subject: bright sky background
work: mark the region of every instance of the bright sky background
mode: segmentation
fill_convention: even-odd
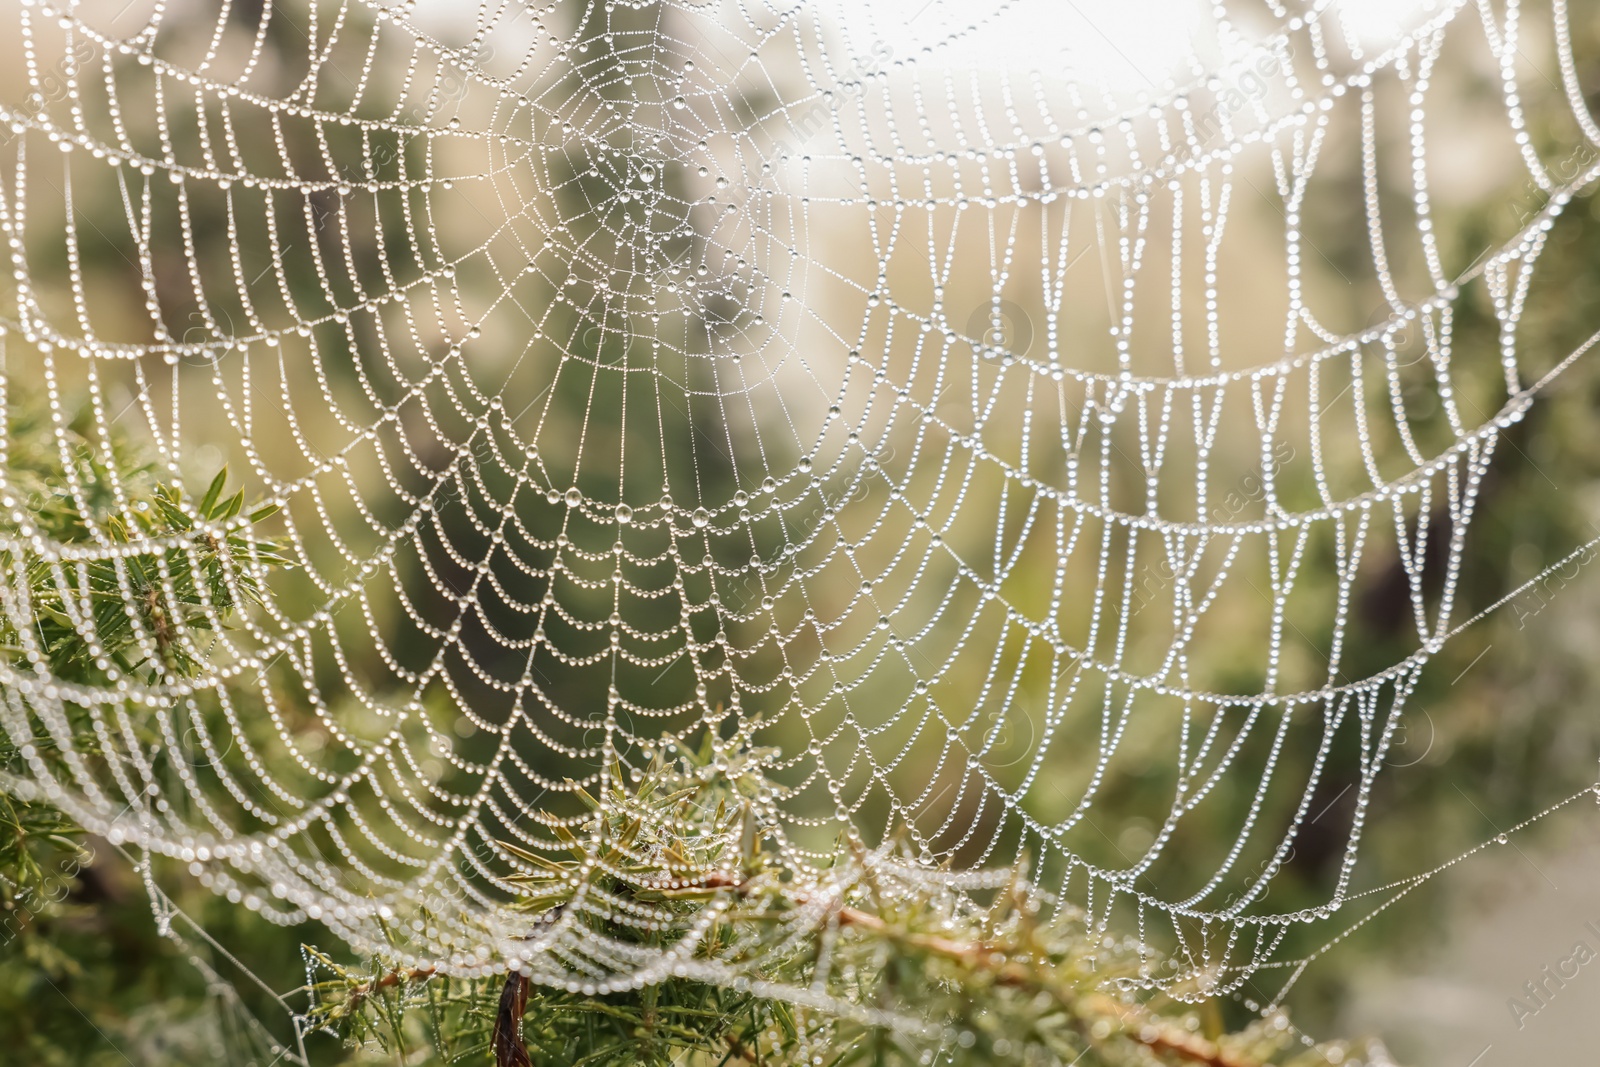
[[[918,58],[919,65],[932,63],[947,67],[1071,74],[1081,83],[1102,85],[1115,94],[1158,93],[1170,81],[1192,81],[1192,55],[1198,50],[1203,68],[1211,71],[1257,41],[1217,41],[1210,4],[1194,0],[1016,0],[1007,4],[977,4],[967,0],[818,0],[838,24],[854,54],[867,55],[887,44],[895,58],[911,57],[934,45],[933,51]],[[1397,40],[1406,28],[1457,0],[1332,0],[1346,33],[1368,49],[1381,48]],[[940,45],[955,34],[963,34],[956,42]]]

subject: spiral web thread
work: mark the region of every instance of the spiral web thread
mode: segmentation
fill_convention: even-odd
[[[1595,177],[1599,134],[1579,87],[1566,6],[1418,4],[1397,28],[1372,31],[1360,5],[1216,5],[1178,24],[1193,46],[1149,62],[1106,43],[1139,76],[1131,86],[993,58],[1019,41],[1054,55],[1082,32],[1025,4],[878,12],[891,36],[858,14],[737,5],[135,3],[130,6],[24,4],[12,53],[32,95],[11,94],[0,215],[12,257],[4,335],[8,390],[44,394],[63,434],[67,396],[86,396],[98,440],[135,425],[169,481],[207,479],[225,457],[258,498],[278,503],[287,571],[234,555],[228,576],[262,584],[264,603],[172,636],[200,666],[194,676],[70,686],[36,665],[2,667],[8,730],[61,732],[68,702],[91,710],[105,755],[17,780],[116,842],[181,859],[214,890],[286,924],[317,917],[362,951],[401,931],[409,958],[463,974],[518,966],[546,981],[602,989],[656,979],[696,956],[700,920],[665,954],[593,935],[582,915],[644,925],[664,918],[591,894],[536,930],[514,903],[525,850],[561,857],[555,829],[594,826],[577,794],[615,761],[633,776],[673,739],[768,751],[756,814],[796,871],[825,864],[841,831],[875,846],[899,826],[928,865],[896,872],[972,886],[1028,852],[1044,889],[1172,947],[1181,970],[1233,980],[1270,961],[1286,929],[1347,905],[1372,789],[1422,668],[1465,620],[1455,598],[1476,499],[1499,437],[1582,352],[1524,352],[1517,331],[1552,224]],[[1482,256],[1460,255],[1434,227],[1434,149],[1471,124],[1473,149],[1518,169],[1539,197]],[[1305,825],[1327,762],[1344,749],[1360,768],[1337,884],[1323,909],[1281,914],[1264,899]],[[1411,651],[1368,670],[1341,661],[1355,601],[1385,550],[1399,559]],[[14,496],[15,551],[45,561],[61,589],[77,589],[80,562],[190,549],[193,538],[47,544]],[[1135,852],[1109,851],[1096,815],[1151,766],[1162,800]],[[1537,116],[1569,138],[1563,171],[1531,127],[1521,52],[1552,54]],[[1468,291],[1499,320],[1497,338],[1457,336],[1452,326]],[[159,663],[147,605],[173,593],[126,586],[128,617]],[[1327,217],[1365,237],[1339,266],[1316,245]],[[26,585],[14,579],[5,600],[25,644],[32,625]],[[1208,854],[1191,826],[1230,818],[1227,848]],[[1222,785],[1243,779],[1248,803],[1222,817]],[[1497,109],[1451,103],[1468,82]],[[1348,323],[1349,287],[1378,311]]]

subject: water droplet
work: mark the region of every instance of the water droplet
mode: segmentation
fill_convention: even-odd
[[[565,498],[566,504],[570,507],[577,507],[582,504],[583,497],[581,492],[578,488],[574,487],[568,490],[565,494]]]
[[[1496,843],[1503,845],[1508,843],[1508,836],[1505,834],[1501,834],[1496,837]]]
[[[630,523],[633,517],[633,510],[627,504],[617,504],[615,511],[615,518],[620,523]]]
[[[703,508],[697,508],[692,515],[692,521],[694,526],[703,528],[709,524],[709,513]]]
[[[651,165],[646,164],[639,169],[639,178],[646,183],[653,182],[656,176],[656,169]]]

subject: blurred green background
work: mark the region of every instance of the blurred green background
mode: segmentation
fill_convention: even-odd
[[[25,1064],[273,1063],[305,975],[301,941],[334,951],[338,940],[316,923],[288,932],[215,895],[160,859],[137,864],[111,843],[89,838],[85,856],[52,853],[48,907],[11,895],[0,969],[0,1047]],[[1529,1016],[1509,1002],[1583,940],[1600,949],[1594,851],[1600,810],[1584,799],[1418,886],[1365,922],[1361,897],[1329,922],[1293,929],[1280,958],[1318,956],[1287,1000],[1298,1025],[1317,1037],[1378,1032],[1402,1062],[1424,1065],[1584,1062],[1588,1008],[1600,1002],[1600,969],[1586,968]],[[1448,863],[1595,781],[1600,735],[1590,710],[1600,686],[1600,584],[1586,564],[1548,578],[1443,648],[1423,673],[1372,799],[1352,892],[1360,894]],[[378,289],[418,269],[417,238],[377,207],[350,225],[333,203],[259,195],[254,225],[272,211],[278,232],[234,233],[220,197],[194,196],[191,226],[203,258],[224,263],[235,239],[270,281],[246,287],[256,302],[199,306],[186,286],[182,244],[170,217],[153,247],[167,291],[147,292],[123,231],[79,224],[81,264],[69,264],[53,235],[64,225],[62,191],[35,183],[29,195],[33,297],[58,322],[87,314],[100,337],[133,344],[155,340],[145,302],[155,302],[171,338],[213,340],[257,322],[303,321],[351,302],[351,277]],[[1591,358],[1577,362],[1497,445],[1472,524],[1455,616],[1469,618],[1600,532],[1600,377]],[[548,312],[536,338],[493,318],[470,375],[520,396],[555,387],[541,441],[585,432],[632,457],[626,474],[644,486],[730,499],[751,477],[736,457],[692,443],[717,431],[691,406],[644,432],[616,421],[624,390],[599,369],[641,357],[534,276],[518,292]],[[1358,154],[1348,144],[1325,160],[1306,222],[1308,299],[1335,329],[1360,329],[1387,307],[1373,283]],[[1517,341],[1529,367],[1546,368],[1588,338],[1600,316],[1600,200],[1581,200],[1555,222]],[[1506,151],[1485,151],[1436,188],[1435,227],[1453,263],[1505,241],[1542,202]],[[255,435],[289,478],[294,437],[328,446],[338,429],[315,416],[324,389],[352,403],[364,386],[373,338],[358,327],[315,331],[325,367],[347,352],[346,377],[319,382],[260,364],[258,386],[285,403],[260,407]],[[1265,903],[1276,912],[1320,905],[1338,879],[1362,767],[1355,744],[1337,745],[1309,803],[1310,818]],[[1072,846],[1106,866],[1125,866],[1149,847],[1173,777],[1153,737],[1097,796],[1096,822]],[[204,413],[211,384],[185,367],[176,387],[162,368],[94,382],[131,442],[152,448],[139,396],[189,388],[187,432],[203,445],[178,458],[175,472],[197,489],[222,465],[245,469],[220,412]],[[1369,550],[1345,642],[1344,673],[1355,678],[1402,658],[1415,647],[1408,577],[1391,543]],[[603,277],[624,253],[579,205],[606,199],[616,181],[603,154],[571,161],[568,179],[521,194],[547,197]],[[1559,94],[1551,44],[1529,31],[1526,77],[1549,93],[1529,102],[1529,131],[1546,161],[1575,172],[1592,164]],[[1261,604],[1241,597],[1219,603],[1205,671],[1219,689],[1249,692],[1258,679]],[[1259,298],[1253,270],[1280,281],[1282,220],[1270,195],[1242,205],[1225,298],[1246,307]],[[1231,844],[1259,781],[1242,772],[1225,777],[1203,815],[1210,832],[1174,848],[1156,877],[1176,881]],[[1464,143],[1505,122],[1495,74],[1449,54],[1443,120]],[[1463,291],[1454,325],[1463,396],[1499,376],[1497,319],[1480,284]],[[438,501],[440,524],[461,545],[484,540],[474,508],[507,494],[517,471],[495,448],[471,451],[483,479]],[[418,142],[349,141],[330,149],[290,123],[290,157],[364,159],[371,174],[422,166]],[[1043,724],[1037,678],[1015,713],[997,716],[995,765],[1029,752]],[[45,395],[40,356],[13,333],[5,353],[9,404],[38,411]],[[271,78],[286,95],[305,73],[305,40],[287,17],[264,31]],[[102,166],[69,166],[76,213],[122,219],[121,192]],[[435,200],[431,225],[466,247],[488,226],[470,194]],[[665,706],[688,698],[695,678],[686,669],[621,679],[627,694]],[[1600,103],[1600,13],[1576,11],[1578,79]],[[628,494],[592,472],[620,468],[620,458],[548,456],[592,500]],[[187,117],[158,132],[146,115],[122,114],[135,142],[177,141],[179,156],[199,142],[192,100]],[[1282,320],[1274,310],[1242,329],[1230,356],[1245,365],[1277,349]],[[418,547],[394,564],[426,614],[446,609]],[[1044,307],[1024,286],[1007,295],[1007,330],[1043,336]],[[567,708],[591,699],[600,676],[551,667],[551,690]],[[1306,568],[1309,600],[1333,596],[1332,546],[1316,544]],[[163,47],[178,55],[211,32],[212,21],[171,19]],[[388,605],[398,658],[429,657],[433,649]],[[1100,300],[1102,264],[1090,256],[1070,277],[1086,306]],[[592,363],[593,373],[546,380],[552,345]],[[348,225],[346,271],[324,271],[326,227]],[[1327,648],[1332,617],[1314,612],[1297,619],[1308,647]],[[501,283],[478,261],[455,280],[462,292],[494,292]],[[943,700],[974,707],[981,674],[949,678]],[[713,387],[704,363],[682,352],[676,369],[686,389]],[[514,60],[515,42],[466,40],[484,65]],[[846,262],[860,251],[843,225],[814,254]],[[470,146],[427,163],[465,175],[484,168]],[[316,603],[297,573],[273,578],[279,601]],[[436,425],[439,469],[473,427]],[[252,41],[262,9],[235,4],[230,33]],[[70,404],[85,404],[90,382],[65,365],[58,384]],[[460,721],[444,723],[469,759],[489,741]],[[1164,635],[1134,627],[1130,660],[1165,649]],[[329,1038],[312,1034],[305,1046],[315,1064],[346,1057]],[[359,526],[355,498],[326,501],[341,531]],[[1245,986],[1247,996],[1268,1000],[1284,973],[1267,970]],[[92,310],[75,308],[68,278],[78,269],[96,298]],[[670,623],[676,612],[641,605],[629,621],[644,628]],[[524,521],[548,534],[563,509],[534,504]],[[1079,781],[1092,764],[1069,753],[1054,770],[1063,782]],[[898,264],[890,288],[916,294],[929,280]],[[672,236],[661,219],[663,254],[696,254],[697,240]],[[418,121],[480,105],[465,88]],[[911,759],[896,783],[914,794],[929,769]],[[86,13],[126,31],[143,9]],[[1307,477],[1307,456],[1286,452],[1279,477]],[[23,70],[0,77],[8,100],[26,98]],[[1315,752],[1302,745],[1283,757],[1303,778]],[[645,32],[662,14],[648,9],[616,16]],[[1385,147],[1403,146],[1408,129],[1397,119],[1380,133]],[[344,564],[330,544],[306,548],[333,572]],[[351,461],[352,481],[380,477],[370,457]],[[742,565],[736,547],[706,540],[727,568]],[[1241,440],[1229,457],[1246,478],[1255,459]],[[574,533],[582,548],[607,549],[608,532]],[[970,304],[981,309],[989,282],[974,269]],[[312,530],[318,519],[299,500],[287,517]],[[527,430],[543,408],[515,413],[507,432]],[[770,740],[799,747],[807,735],[779,726]],[[147,883],[173,895],[153,919]],[[1042,569],[1012,578],[1017,587],[1049,585]],[[690,188],[693,175],[666,171],[662,188]],[[442,397],[471,383],[443,376],[431,387]],[[442,584],[464,586],[471,568],[445,568]],[[975,525],[951,534],[978,544],[991,533]],[[1424,408],[1429,382],[1417,379],[1407,399]],[[291,709],[309,738],[318,725],[304,709]],[[429,351],[451,343],[442,332],[417,339]],[[339,47],[358,58],[364,37],[353,33]],[[440,694],[429,713],[448,717],[451,704]],[[358,708],[332,702],[359,729]],[[1354,468],[1355,449],[1328,462]],[[1395,251],[1398,274],[1419,269]],[[511,239],[538,250],[537,232]],[[358,671],[383,675],[376,655]],[[1289,667],[1315,678],[1319,662]],[[820,310],[848,321],[850,306]],[[287,292],[262,295],[280,277]]]

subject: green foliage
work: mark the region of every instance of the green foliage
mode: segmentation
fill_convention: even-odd
[[[243,518],[244,490],[225,497],[227,469],[219,470],[201,500],[186,500],[180,487],[158,481],[119,439],[108,449],[96,449],[76,428],[60,433],[60,452],[36,446],[50,437],[18,426],[7,474],[11,491],[28,502],[26,525],[5,521],[0,529],[11,540],[108,546],[155,542],[168,546],[161,551],[61,563],[28,547],[0,548],[0,567],[25,579],[14,594],[26,597],[37,631],[26,640],[6,621],[0,624],[0,648],[14,660],[31,660],[57,678],[97,686],[115,678],[108,671],[150,682],[193,674],[198,665],[188,635],[214,630],[240,597],[258,600],[260,568],[288,565],[272,543],[246,536],[244,531],[277,511],[275,504],[257,508]],[[85,616],[92,617],[97,648],[82,637]]]
[[[1343,1047],[1313,1050],[1279,1016],[1224,1034],[1216,1009],[1186,1003],[1203,989],[1153,992],[1146,980],[1159,961],[1094,929],[1075,911],[1051,908],[1018,868],[1007,888],[983,903],[950,888],[903,848],[869,851],[859,841],[841,840],[830,867],[801,878],[782,862],[760,816],[768,752],[707,737],[702,749],[659,756],[634,785],[615,767],[603,804],[578,790],[593,811],[586,833],[550,828],[571,854],[557,860],[507,844],[529,867],[515,882],[530,931],[569,913],[597,936],[660,952],[711,916],[689,971],[628,991],[601,995],[536,983],[521,976],[462,979],[373,959],[358,967],[308,948],[316,972],[311,1020],[346,1040],[341,1057],[396,1056],[406,1062],[495,1062],[505,1067],[566,1064],[1050,1064],[1121,1067],[1193,1063],[1239,1067],[1341,1058]],[[147,684],[193,674],[205,653],[192,636],[221,629],[232,610],[259,597],[262,569],[287,565],[274,544],[251,533],[274,509],[250,510],[220,471],[197,500],[164,481],[119,438],[99,448],[81,424],[57,433],[24,422],[12,427],[6,490],[25,506],[0,521],[0,560],[37,625],[25,634],[0,624],[0,642],[15,668],[93,686],[128,677]],[[6,1037],[36,1062],[188,1062],[226,1045],[217,988],[155,936],[129,932],[150,925],[143,893],[116,893],[105,884],[107,864],[72,821],[47,802],[0,789],[0,894],[12,963],[0,985],[0,1004],[48,1003],[36,1016],[15,1011]],[[30,757],[66,769],[57,740],[40,731],[33,737],[0,736],[0,768]],[[650,926],[611,921],[576,900],[595,894],[671,916]],[[150,544],[152,552],[55,564],[41,546]],[[97,746],[89,710],[66,704],[75,751],[93,759]],[[80,636],[92,617],[95,646]]]
[[[1052,908],[1018,867],[1006,887],[981,904],[898,847],[875,850],[842,840],[829,868],[794,877],[760,827],[763,752],[710,744],[657,759],[634,788],[614,769],[604,805],[594,800],[587,834],[556,831],[572,857],[556,861],[508,845],[533,868],[519,880],[531,928],[567,915],[583,894],[617,901],[616,911],[666,907],[674,920],[637,924],[600,917],[603,909],[578,909],[572,914],[597,935],[668,950],[701,918],[711,920],[686,973],[637,989],[603,995],[541,985],[519,975],[466,979],[374,960],[354,969],[308,949],[319,972],[312,1019],[372,1053],[413,1062],[487,1062],[491,1054],[499,1067],[724,1064],[920,1065],[1071,1064],[1090,1066],[1337,1064],[1352,1055],[1349,1046],[1309,1046],[1278,1013],[1232,1033],[1220,1033],[1216,1012],[1185,1001],[1206,999],[1200,987],[1157,992],[1148,980],[1160,962],[1131,941],[1106,937],[1074,910]]]
[[[0,622],[0,651],[19,669],[39,668],[58,680],[87,685],[104,685],[123,675],[149,682],[192,674],[198,666],[189,634],[214,630],[236,605],[235,595],[257,599],[260,567],[287,565],[272,542],[246,536],[244,531],[277,511],[274,506],[258,507],[242,520],[243,490],[224,498],[227,470],[220,470],[199,502],[187,502],[180,488],[160,481],[119,436],[97,449],[77,425],[49,435],[25,418],[11,428],[6,480],[9,493],[26,508],[0,519],[0,567],[17,582],[8,593],[36,622],[30,633],[18,633],[9,610]],[[72,863],[61,852],[74,850],[81,831],[53,807],[0,793],[0,889],[12,909],[20,897],[37,895]],[[167,546],[161,551],[62,563],[37,549],[46,545],[117,545],[152,539]],[[60,768],[61,751],[54,737],[38,732],[31,739],[0,735],[0,767],[12,766],[24,749]],[[86,710],[69,703],[66,707],[78,752],[93,753],[98,746]],[[81,633],[91,618],[95,643]]]
[[[8,610],[0,624],[0,648],[19,674],[39,669],[70,683],[101,686],[121,676],[149,683],[192,674],[198,666],[192,635],[222,627],[240,597],[257,598],[260,568],[286,564],[273,543],[248,534],[274,507],[246,511],[243,491],[225,496],[226,470],[219,472],[198,501],[161,479],[119,435],[97,448],[81,421],[57,432],[28,415],[10,425],[4,485],[8,506],[0,516],[0,567],[11,581],[6,596],[36,621],[28,633],[17,633]],[[194,1061],[218,1045],[220,1013],[205,1010],[216,991],[155,932],[144,892],[119,884],[120,871],[104,842],[92,842],[67,815],[25,789],[0,788],[0,959],[0,1013],[6,1045],[24,1062],[69,1064]],[[68,770],[59,740],[43,730],[21,737],[0,730],[0,773],[13,772],[24,759],[41,760],[53,774]],[[121,545],[153,537],[165,546],[160,551],[54,564],[40,546]],[[67,701],[63,706],[74,751],[91,759],[99,750],[89,709]],[[92,618],[95,646],[80,635]]]

